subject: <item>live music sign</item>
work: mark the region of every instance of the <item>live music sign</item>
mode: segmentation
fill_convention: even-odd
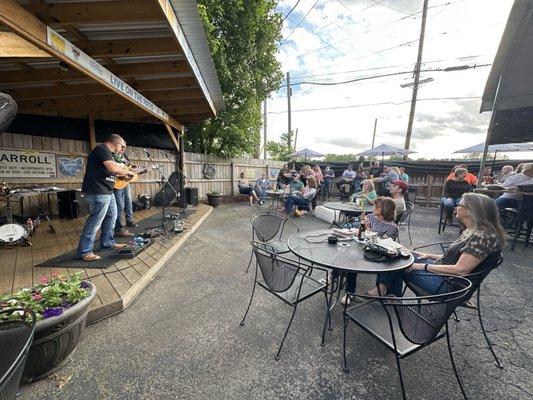
[[[47,178],[55,178],[57,174],[56,161],[56,155],[51,153],[45,153],[29,151],[0,150],[0,178],[20,178],[24,177]]]

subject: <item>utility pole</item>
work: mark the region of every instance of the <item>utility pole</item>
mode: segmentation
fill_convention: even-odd
[[[375,121],[373,133],[372,145],[372,149],[374,148],[375,142],[376,133],[377,123],[378,119],[376,118],[375,117]]]
[[[267,157],[267,101],[265,98],[263,105],[263,157],[266,161]]]
[[[424,0],[422,14],[422,19],[419,43],[417,61],[415,66],[414,75],[414,81],[411,105],[409,119],[404,148],[408,150],[410,147],[410,142],[411,138],[416,106],[418,88],[419,84],[420,73],[423,50],[425,30],[427,14],[428,4],[428,0]],[[407,159],[407,155],[403,158]]]
[[[286,73],[287,91],[288,115],[288,129],[287,133],[288,141],[288,148],[290,152],[292,148],[291,141],[292,143],[292,138],[291,117],[291,94],[290,77],[289,72]]]
[[[297,127],[295,132],[294,147],[294,152],[296,152],[297,141],[298,135],[298,129]]]

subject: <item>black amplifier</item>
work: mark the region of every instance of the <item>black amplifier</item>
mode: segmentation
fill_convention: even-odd
[[[57,192],[58,209],[58,213],[60,218],[67,219],[73,219],[89,214],[89,207],[86,201],[82,192],[75,190],[68,190],[68,191]]]

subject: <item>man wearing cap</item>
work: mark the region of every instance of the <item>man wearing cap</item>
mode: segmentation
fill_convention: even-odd
[[[408,185],[406,182],[399,180],[391,181],[391,187],[390,191],[392,199],[396,202],[396,214],[402,213],[406,210],[406,206],[404,198],[404,194],[408,191]]]
[[[396,172],[392,170],[390,166],[384,164],[383,171],[384,175],[381,177],[373,178],[374,183],[375,182],[381,183],[381,187],[378,191],[378,195],[391,197],[391,193],[390,190],[392,186],[392,181],[400,181],[400,177]]]

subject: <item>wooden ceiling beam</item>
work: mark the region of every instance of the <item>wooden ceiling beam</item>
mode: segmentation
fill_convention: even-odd
[[[89,84],[65,85],[58,87],[43,87],[16,89],[11,89],[8,87],[0,87],[0,90],[9,94],[16,100],[31,100],[55,98],[75,97],[87,95],[105,95],[113,92],[101,85]],[[134,88],[150,98],[152,92],[168,91],[177,96],[184,96],[179,98],[189,98],[188,95],[195,99],[200,92],[193,77],[178,77],[174,78],[169,78],[139,81],[130,85]]]
[[[145,38],[147,39],[124,40],[78,41],[75,45],[93,58],[112,57],[125,57],[146,56],[169,55],[182,55],[173,39],[169,38]]]
[[[86,96],[67,98],[52,98],[37,100],[16,100],[19,108],[26,110],[43,109],[59,110],[78,108],[97,108],[106,110],[118,105],[122,110],[127,103],[118,96],[112,94],[108,95],[102,95]],[[163,105],[165,104],[175,106],[196,106],[206,104],[201,94],[195,98],[176,98],[179,96],[172,97],[173,91],[155,92],[151,96],[147,97],[150,101]]]
[[[21,61],[23,57],[50,58],[50,55],[32,44],[16,34],[11,32],[0,32],[0,57],[2,57],[0,61],[4,61],[4,58],[14,58],[13,62]]]
[[[30,71],[3,71],[0,75],[0,85],[7,86],[14,83],[19,84],[24,84],[54,82],[62,82],[75,80],[79,80],[83,75],[73,68],[65,71],[57,67],[56,68],[34,69]],[[175,73],[177,74],[190,73],[188,65],[185,61],[167,61],[165,62],[139,63],[127,64],[117,64],[110,67],[111,72],[120,77],[133,77],[157,74],[170,74]]]
[[[54,26],[84,24],[97,24],[119,22],[140,22],[163,21],[161,14],[153,2],[144,0],[122,0],[114,1],[80,2],[45,4],[46,3],[22,5],[26,10],[48,25]]]

